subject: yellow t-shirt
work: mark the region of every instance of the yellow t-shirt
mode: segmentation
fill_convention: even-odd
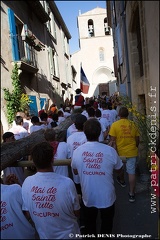
[[[134,157],[136,157],[138,154],[138,149],[136,146],[136,141],[135,137],[138,136],[139,136],[139,134],[138,130],[133,121],[131,121],[127,119],[120,119],[112,124],[110,129],[109,134],[111,136],[116,137],[116,141],[117,149],[119,156]]]

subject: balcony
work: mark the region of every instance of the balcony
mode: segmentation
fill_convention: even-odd
[[[30,73],[34,73],[38,72],[37,63],[37,51],[35,49],[35,44],[34,46],[33,41],[25,39],[25,40],[19,35],[17,35],[18,50],[18,54],[19,58],[16,62],[17,62],[18,68],[22,70],[22,71],[26,71]]]
[[[49,16],[40,2],[41,1],[35,0],[33,1],[27,1],[27,2],[31,8],[40,20],[42,23],[46,23],[47,21],[51,20]]]

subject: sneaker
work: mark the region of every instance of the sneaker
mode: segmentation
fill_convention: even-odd
[[[129,202],[135,202],[135,194],[133,195],[132,196],[129,192]]]
[[[121,187],[126,187],[126,185],[125,181],[121,182],[119,177],[117,177],[117,183],[121,185]]]

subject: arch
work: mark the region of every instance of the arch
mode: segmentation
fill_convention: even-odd
[[[101,83],[106,83],[112,80],[113,79],[112,74],[112,72],[113,70],[105,66],[101,66],[103,67],[100,67],[94,71],[92,80],[92,84],[95,85],[98,83],[96,82]]]

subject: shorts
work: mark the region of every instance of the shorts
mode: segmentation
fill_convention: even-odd
[[[128,157],[130,158],[126,158],[126,172],[129,174],[135,174],[136,164],[137,157]]]

